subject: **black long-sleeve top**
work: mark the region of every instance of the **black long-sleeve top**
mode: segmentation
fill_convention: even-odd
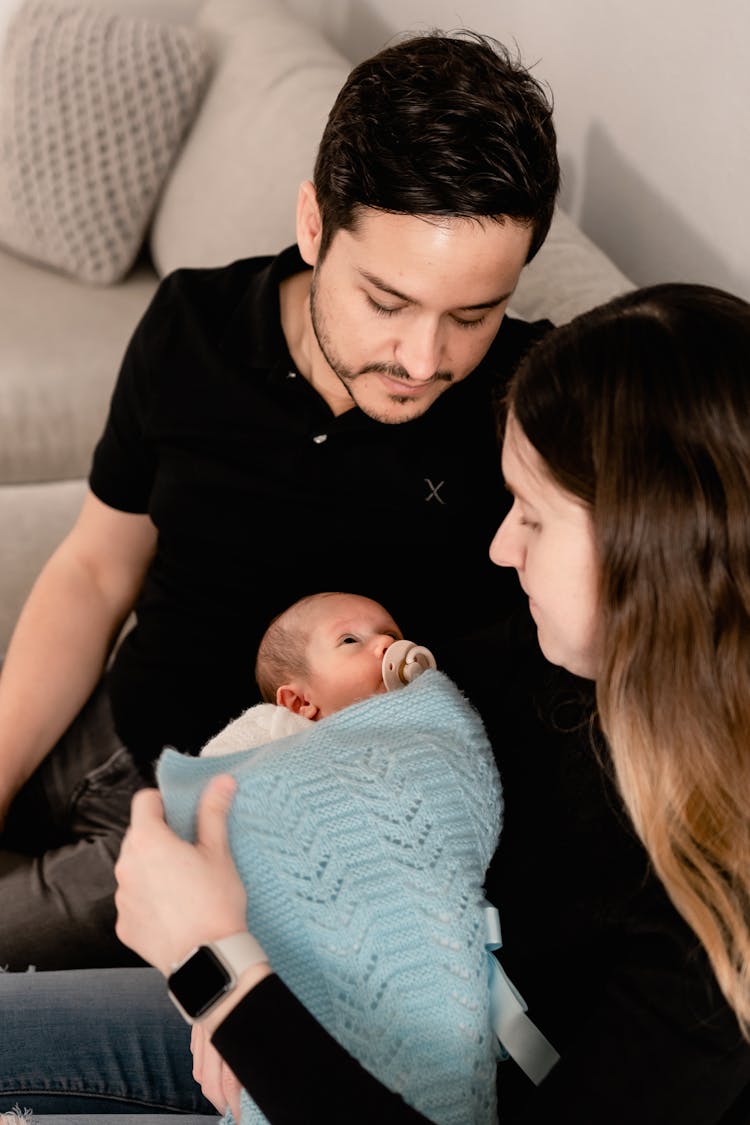
[[[440,654],[441,664],[480,708],[493,745],[504,786],[506,823],[486,882],[487,896],[499,909],[503,932],[502,964],[529,1005],[529,1014],[561,1053],[561,1060],[541,1086],[534,1088],[512,1061],[499,1064],[498,1091],[500,1125],[540,1125],[551,1121],[616,1125],[744,1125],[750,1124],[750,1049],[719,992],[696,938],[677,914],[652,871],[611,780],[606,745],[592,733],[593,686],[548,665],[539,652],[531,623],[524,612],[511,623],[497,626]],[[269,978],[240,1003],[215,1033],[214,1043],[273,1125],[312,1122],[422,1122],[424,1118],[372,1078],[321,1029],[276,977]]]

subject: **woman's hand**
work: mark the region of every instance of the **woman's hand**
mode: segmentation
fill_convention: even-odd
[[[192,1029],[191,1042],[191,1049],[193,1056],[193,1076],[200,1086],[204,1095],[222,1115],[229,1108],[236,1123],[240,1121],[240,1083],[211,1043],[207,1029],[202,1024],[195,1024]]]
[[[209,782],[200,800],[197,816],[197,839],[195,845],[182,840],[166,825],[162,801],[157,789],[140,790],[133,798],[130,824],[114,871],[118,885],[115,900],[118,913],[116,932],[121,941],[166,975],[197,946],[246,929],[246,895],[228,846],[227,816],[237,785],[229,775],[220,775]]]

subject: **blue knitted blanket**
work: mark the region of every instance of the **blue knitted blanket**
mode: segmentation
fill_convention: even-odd
[[[480,718],[452,682],[439,672],[428,671],[403,690],[362,701],[315,724],[310,730],[237,754],[196,760],[165,750],[157,770],[169,823],[185,838],[194,838],[195,808],[206,781],[218,773],[231,772],[239,782],[229,821],[230,845],[249,893],[248,926],[266,950],[276,972],[319,1021],[367,1069],[438,1125],[489,1125],[496,1120],[497,1041],[490,1023],[483,880],[497,843],[502,817],[501,784]],[[266,1120],[243,1091],[242,1125]]]

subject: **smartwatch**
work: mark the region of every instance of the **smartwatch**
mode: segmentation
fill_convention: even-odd
[[[168,994],[188,1023],[193,1024],[208,1015],[236,986],[240,975],[250,966],[268,961],[268,957],[256,939],[249,932],[241,932],[196,948],[181,962],[174,966],[167,980]]]

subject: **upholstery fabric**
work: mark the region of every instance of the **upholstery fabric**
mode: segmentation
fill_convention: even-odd
[[[567,214],[557,207],[547,239],[532,262],[524,268],[510,303],[508,314],[529,320],[546,317],[556,325],[563,324],[585,311],[633,288],[633,284],[615,265],[582,231]]]
[[[221,266],[238,258],[277,253],[280,247],[295,241],[295,213],[298,184],[312,176],[314,160],[327,115],[352,65],[318,31],[291,15],[275,0],[209,0],[200,14],[200,26],[211,36],[220,60],[197,118],[168,179],[155,214],[150,241],[151,255],[161,276],[181,266]]]
[[[13,251],[91,283],[107,284],[123,278],[137,256],[162,184],[196,108],[210,69],[210,53],[204,35],[188,26],[134,18],[85,4],[57,3],[52,0],[26,0],[10,22],[0,64],[0,240]]]
[[[0,251],[0,472],[1,483],[23,484],[80,478],[89,472],[92,451],[104,425],[114,380],[131,333],[157,286],[154,273],[140,264],[118,285],[105,287],[80,284],[58,272],[42,268],[14,254]]]

